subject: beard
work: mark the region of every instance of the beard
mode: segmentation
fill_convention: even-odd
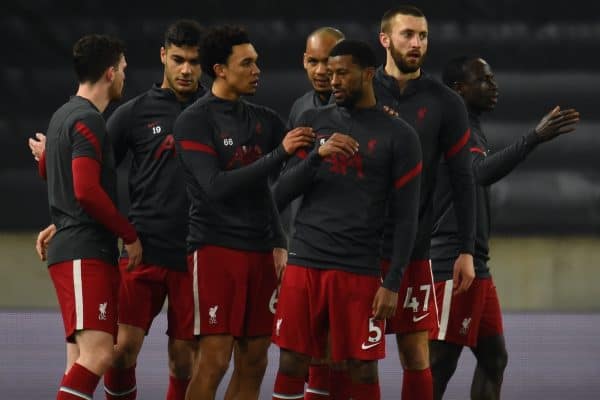
[[[121,99],[122,97],[124,86],[124,82],[117,86],[116,81],[109,87],[109,97],[110,101],[117,101]]]
[[[389,46],[390,53],[394,62],[396,66],[401,72],[406,74],[411,73],[418,71],[421,67],[425,57],[423,53],[416,63],[407,61],[406,56],[402,55],[394,46],[390,41],[390,48]]]
[[[348,108],[354,108],[355,104],[361,99],[362,95],[362,91],[360,88],[356,89],[356,88],[346,92],[348,93],[344,98],[340,99],[335,98],[335,101],[338,106],[342,106]]]

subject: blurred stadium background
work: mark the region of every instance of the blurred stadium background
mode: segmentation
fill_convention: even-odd
[[[600,267],[600,113],[597,109],[600,92],[600,4],[581,0],[540,2],[509,0],[465,0],[441,2],[429,0],[413,2],[428,15],[430,34],[429,51],[424,70],[438,75],[446,60],[460,54],[480,54],[495,70],[500,88],[498,109],[484,120],[491,144],[498,149],[533,128],[539,119],[555,105],[577,108],[583,117],[577,132],[537,149],[521,167],[493,188],[494,236],[490,263],[505,311],[524,324],[532,344],[538,344],[540,313],[555,313],[558,328],[565,314],[583,316],[565,324],[582,321],[584,332],[592,332],[579,344],[592,345],[592,335],[600,334]],[[8,383],[1,367],[15,361],[7,350],[30,335],[27,325],[31,310],[57,309],[53,289],[44,266],[35,258],[33,247],[35,233],[49,222],[45,186],[39,177],[25,141],[37,131],[44,131],[54,110],[73,94],[76,86],[70,63],[70,47],[82,34],[94,32],[115,34],[126,41],[128,65],[125,99],[135,96],[163,78],[159,54],[164,28],[178,18],[194,18],[203,24],[238,23],[246,26],[258,51],[262,73],[259,91],[252,101],[273,107],[285,118],[294,99],[309,89],[301,63],[306,35],[317,26],[330,25],[341,29],[349,37],[367,40],[377,49],[381,62],[385,56],[377,41],[379,17],[394,2],[373,0],[275,2],[266,0],[151,3],[137,0],[113,3],[94,1],[4,0],[0,6],[0,37],[4,38],[0,63],[0,87],[3,93],[0,110],[0,191],[0,334],[7,320],[10,328],[0,335],[0,387]],[[600,376],[600,352],[596,346],[590,366],[596,377]],[[527,359],[515,367],[530,368]]]

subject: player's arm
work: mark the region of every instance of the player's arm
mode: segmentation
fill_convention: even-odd
[[[411,252],[413,248],[418,226],[418,221],[422,165],[422,155],[420,143],[416,132],[411,128],[406,126],[406,134],[393,138],[393,168],[392,172],[393,182],[392,192],[390,200],[390,208],[394,223],[393,249],[390,269],[375,297],[373,304],[374,318],[379,319],[389,318],[395,313],[402,272],[408,264]]]
[[[119,211],[101,185],[102,145],[106,139],[106,133],[103,119],[97,115],[91,115],[76,122],[70,132],[72,148],[72,169],[74,193],[76,199],[86,213],[123,240],[129,253],[130,263],[129,267],[133,267],[141,262],[141,246],[134,227]]]
[[[117,166],[121,164],[128,151],[129,145],[128,140],[132,127],[133,120],[132,117],[134,102],[128,102],[118,107],[112,114],[106,123],[107,130],[113,150],[115,158],[115,162]]]
[[[469,149],[473,155],[473,173],[476,183],[480,185],[487,186],[493,184],[507,175],[521,162],[529,155],[538,144],[552,139],[560,135],[574,131],[576,125],[579,120],[579,113],[573,109],[569,109],[561,111],[559,107],[556,107],[543,117],[533,131],[521,137],[514,143],[495,153],[486,153],[486,149],[477,143],[477,138],[471,138]]]
[[[177,119],[174,129],[177,149],[181,161],[186,169],[193,175],[197,182],[209,197],[219,200],[233,195],[241,189],[246,188],[261,180],[266,178],[275,171],[279,170],[282,164],[296,149],[309,142],[312,135],[306,128],[297,128],[287,133],[282,143],[269,153],[249,165],[229,171],[222,170],[219,164],[219,159],[213,139],[213,130],[207,114],[191,117],[184,115]]]
[[[475,272],[473,258],[475,242],[476,218],[476,203],[475,186],[472,167],[472,157],[467,146],[471,135],[468,125],[467,113],[463,100],[455,92],[448,92],[443,95],[444,106],[443,111],[443,119],[440,134],[440,139],[442,150],[448,166],[455,214],[457,222],[458,234],[461,241],[460,253],[454,264],[453,271],[453,286],[455,294],[463,292],[469,288],[475,277]]]
[[[472,159],[468,146],[471,135],[465,106],[461,98],[454,93],[445,96],[444,112],[440,136],[441,147],[448,166],[452,191],[452,197],[456,214],[458,231],[461,242],[461,251],[462,258],[469,258],[474,254],[476,207],[475,187],[473,178]]]

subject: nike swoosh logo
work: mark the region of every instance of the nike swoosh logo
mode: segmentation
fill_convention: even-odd
[[[414,316],[413,317],[413,322],[418,322],[422,320],[428,316],[430,314],[428,313],[425,314],[418,317]]]
[[[370,344],[367,344],[363,343],[361,347],[363,351],[364,350],[367,350],[376,346],[382,343],[381,342],[381,341],[378,342]]]

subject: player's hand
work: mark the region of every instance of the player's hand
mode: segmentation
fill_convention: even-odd
[[[326,140],[324,144],[319,147],[318,150],[319,155],[323,158],[336,154],[344,155],[347,157],[352,157],[359,149],[359,145],[357,141],[350,136],[345,134],[339,133],[335,133]]]
[[[33,156],[36,161],[39,161],[43,152],[44,152],[46,143],[46,137],[43,133],[37,132],[35,135],[37,139],[31,138],[28,139],[28,144]]]
[[[456,260],[454,264],[453,273],[453,290],[454,294],[458,294],[464,292],[469,289],[475,277],[475,274],[473,260],[473,255],[465,253],[461,253]]]
[[[47,257],[47,248],[50,241],[56,232],[56,227],[53,223],[41,231],[39,233],[36,240],[36,251],[41,260],[41,261],[45,261]]]
[[[383,111],[387,113],[389,115],[393,117],[398,117],[399,115],[399,113],[390,107],[386,105],[383,106]]]
[[[297,127],[288,132],[284,138],[282,142],[285,152],[289,155],[293,154],[299,149],[303,147],[311,147],[315,140],[315,135],[312,128],[306,127]]]
[[[548,141],[553,139],[560,135],[574,131],[579,120],[580,114],[574,109],[561,110],[559,106],[557,106],[543,117],[535,129],[536,134],[542,141]]]
[[[281,281],[285,267],[286,267],[288,258],[288,253],[286,249],[282,248],[273,248],[273,255],[275,270],[278,280]]]
[[[143,252],[141,243],[139,239],[129,244],[124,245],[126,251],[128,255],[128,264],[126,268],[127,271],[131,271],[141,263],[142,259],[142,252]]]
[[[397,306],[398,298],[398,293],[387,289],[381,286],[376,293],[373,302],[372,307],[373,315],[374,319],[379,320],[387,319],[391,317],[395,314]]]

